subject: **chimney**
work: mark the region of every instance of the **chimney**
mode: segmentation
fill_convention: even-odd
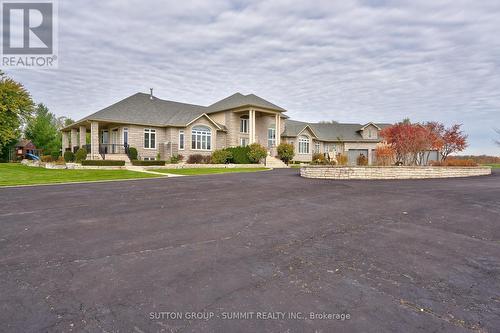
[[[153,88],[150,88],[150,99],[153,100]]]

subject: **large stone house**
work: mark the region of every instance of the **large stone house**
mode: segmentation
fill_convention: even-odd
[[[346,153],[350,164],[355,164],[358,156],[363,153],[371,164],[376,144],[381,141],[379,131],[389,124],[369,123],[365,124],[309,123],[291,120],[285,115],[286,110],[264,99],[252,94],[246,95],[237,93],[208,106],[195,105],[159,99],[151,94],[137,93],[86,117],[62,129],[63,150],[76,150],[80,147],[86,147],[89,159],[127,159],[127,147],[135,147],[138,151],[139,158],[144,160],[165,159],[180,154],[186,157],[192,154],[210,155],[214,150],[228,147],[245,146],[255,142],[267,147],[270,155],[275,156],[277,146],[282,142],[292,143],[295,148],[295,161],[310,161],[313,153]],[[85,138],[90,130],[90,142]]]

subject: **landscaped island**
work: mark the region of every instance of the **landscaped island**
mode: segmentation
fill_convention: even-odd
[[[463,177],[487,175],[491,175],[491,168],[486,166],[476,167],[449,167],[427,166],[367,166],[363,167],[359,166],[337,166],[315,165],[303,166],[300,171],[301,176],[307,178],[338,179],[414,179],[437,178]]]

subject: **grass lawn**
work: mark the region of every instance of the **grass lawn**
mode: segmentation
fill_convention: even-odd
[[[90,181],[130,179],[139,178],[151,178],[158,177],[158,175],[144,173],[125,170],[88,170],[48,169],[36,167],[30,167],[15,163],[0,163],[0,186],[19,185],[28,185],[41,184]]]
[[[483,166],[489,166],[493,168],[500,168],[500,164],[483,164]]]
[[[150,170],[156,172],[183,175],[200,175],[213,174],[230,173],[253,172],[271,170],[267,168],[186,168],[184,169],[158,169]]]

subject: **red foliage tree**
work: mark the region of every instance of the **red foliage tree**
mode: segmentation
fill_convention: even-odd
[[[443,124],[435,122],[430,122],[425,125],[431,129],[434,140],[435,149],[439,149],[442,160],[446,160],[446,159],[450,154],[462,151],[467,147],[467,135],[463,133],[460,128],[462,124],[455,124],[448,128],[446,128]]]
[[[429,151],[435,150],[439,150],[443,161],[452,153],[464,150],[467,146],[467,137],[460,129],[460,125],[456,125],[446,128],[443,124],[436,122],[429,122],[425,124],[413,124],[408,120],[399,123],[382,130],[380,135],[391,147],[394,150],[396,161],[406,165],[427,164],[429,156]]]

